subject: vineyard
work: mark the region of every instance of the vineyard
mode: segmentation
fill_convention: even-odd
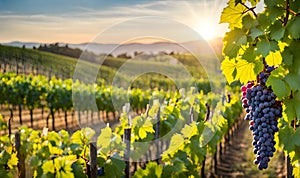
[[[65,112],[65,127],[68,128],[68,119],[67,114],[75,109],[78,116],[75,120],[80,127],[87,120],[82,123],[81,112],[98,113],[110,113],[115,118],[119,117],[120,122],[113,131],[108,127],[102,129],[97,142],[97,147],[103,149],[102,153],[97,156],[97,162],[102,161],[97,167],[106,170],[104,175],[110,177],[118,177],[124,174],[124,170],[132,166],[122,166],[119,171],[112,175],[109,167],[105,163],[109,161],[114,162],[113,156],[121,156],[134,164],[148,160],[158,160],[168,163],[172,163],[172,158],[160,155],[176,155],[187,149],[191,149],[188,140],[193,139],[206,147],[199,150],[190,150],[189,156],[193,157],[193,162],[175,163],[174,167],[166,167],[166,174],[171,174],[172,170],[177,167],[176,163],[192,170],[181,169],[178,174],[186,174],[197,175],[205,160],[206,154],[215,154],[217,145],[239,117],[242,111],[240,100],[236,97],[230,97],[230,103],[226,103],[226,98],[218,102],[219,95],[210,93],[205,95],[194,88],[189,91],[172,92],[156,91],[142,91],[138,89],[132,89],[128,91],[105,86],[91,86],[77,82],[73,84],[77,92],[73,94],[79,98],[80,105],[72,104],[72,80],[63,80],[52,78],[49,83],[47,78],[42,76],[28,76],[12,74],[3,74],[1,82],[1,104],[9,109],[13,118],[14,112],[13,107],[19,107],[19,124],[23,125],[22,110],[26,107],[30,112],[30,126],[33,127],[36,121],[33,117],[34,110],[48,110],[49,115],[46,121],[46,127],[50,126],[49,121],[51,116],[52,127],[55,131],[55,113],[59,111]],[[48,135],[48,131],[34,131],[25,127],[20,127],[19,132],[21,136],[19,152],[27,156],[32,172],[38,176],[61,173],[47,170],[37,171],[44,168],[46,162],[54,156],[58,159],[67,159],[72,167],[77,166],[82,170],[81,174],[89,174],[85,171],[90,164],[87,164],[88,154],[94,131],[88,127],[75,132],[70,139],[62,138],[62,133],[67,134],[67,131],[51,132],[58,141],[51,148],[52,141],[50,137],[43,138],[42,133]],[[9,134],[5,136],[8,142],[3,142],[5,150],[9,149],[8,145],[14,142],[16,138],[12,136],[11,131],[14,120],[9,120]],[[92,111],[87,102],[91,100],[92,95],[95,95],[98,111]],[[116,110],[111,99],[116,91],[118,98],[118,103],[126,103]],[[48,156],[39,158],[35,152],[46,149],[50,151]],[[12,167],[11,172],[4,168],[10,176],[15,165],[9,165],[14,157],[6,158],[6,166]],[[76,142],[75,134],[79,136],[76,140],[86,141],[78,143],[79,150],[75,155],[73,147]],[[144,171],[136,165],[133,174],[138,174]],[[34,144],[43,145],[44,141],[49,143],[43,148],[35,148]],[[37,159],[38,163],[33,167],[31,163],[32,159]],[[99,117],[96,121],[91,115],[91,125],[99,121]],[[187,144],[182,149],[176,148],[179,144]],[[128,136],[130,141],[128,148],[128,142],[121,142]],[[85,161],[85,165],[76,165],[75,162],[81,162]],[[120,166],[127,162],[117,162],[115,166]],[[5,130],[8,125],[4,121],[2,125]],[[153,144],[149,144],[145,141],[155,140]],[[194,168],[187,165],[198,163]],[[51,153],[51,149],[57,147],[56,151]],[[13,156],[13,150],[7,153]],[[199,138],[203,131],[205,136]],[[63,140],[69,141],[69,143],[60,142]],[[24,133],[31,134],[30,136],[23,135]],[[147,143],[146,145],[138,146],[142,143]],[[128,131],[133,133],[126,136]],[[153,164],[147,163],[144,167]],[[65,167],[71,171],[76,170]],[[132,156],[126,155],[126,151]],[[31,138],[34,134],[37,137]],[[134,115],[129,111],[134,111]],[[147,152],[143,150],[152,150]],[[159,143],[155,143],[160,139]],[[73,155],[73,159],[69,160]]]
[[[216,71],[211,63],[210,69],[204,69],[196,63],[193,67],[195,60],[190,54],[172,54],[184,63],[195,80],[184,80],[180,65],[158,64],[152,61],[127,61],[128,59],[109,56],[92,82],[88,81],[90,75],[99,70],[91,60],[79,61],[73,58],[50,53],[13,47],[0,46],[0,168],[1,177],[114,177],[164,177],[295,177],[300,178],[300,80],[299,50],[300,46],[300,4],[298,0],[278,0],[261,2],[257,0],[229,0],[220,17],[220,23],[228,23],[229,31],[224,35],[222,53],[224,57],[222,61],[221,69],[227,81],[226,85],[219,77],[209,82],[204,70]],[[177,83],[160,74],[145,75],[133,81],[128,77],[137,70],[145,70],[141,65],[147,65],[150,69],[159,68],[167,73],[172,73],[178,79]],[[129,73],[116,81],[117,85],[112,82],[125,62],[129,64]],[[78,78],[72,76],[76,71],[77,62],[81,64]],[[261,5],[265,8],[261,11],[257,8]],[[129,82],[130,86],[124,87]]]

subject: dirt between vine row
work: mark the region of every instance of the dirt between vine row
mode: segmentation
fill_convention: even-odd
[[[99,132],[101,128],[105,127],[108,123],[112,127],[116,126],[118,122],[118,119],[114,117],[112,113],[108,113],[107,117],[105,112],[100,112],[100,120],[98,116],[98,112],[93,112],[92,115],[90,111],[88,112],[80,112],[81,122],[79,124],[78,113],[77,111],[75,112],[67,112],[67,118],[68,128],[66,128],[65,117],[65,112],[55,112],[55,130],[58,131],[63,129],[68,131],[72,133],[77,130],[84,127],[89,127],[93,128],[97,132]],[[47,126],[46,120],[48,116],[49,118],[48,123],[48,127],[51,132],[52,128],[52,119],[49,115],[49,110],[45,109],[43,115],[41,109],[33,109],[33,129],[42,129]],[[13,110],[13,118],[11,122],[12,133],[15,133],[21,125],[19,119],[19,114],[18,110]],[[22,125],[29,127],[31,127],[30,116],[30,112],[26,109],[22,109]],[[2,106],[0,109],[0,113],[8,123],[10,116],[10,111]],[[3,132],[8,134],[8,129]],[[2,131],[0,134],[4,134]]]
[[[255,158],[253,151],[252,140],[253,142],[252,134],[249,128],[248,121],[243,121],[239,129],[235,132],[233,137],[231,140],[229,148],[221,157],[220,163],[218,164],[216,173],[216,177],[220,177],[224,178],[228,177],[239,177],[243,178],[248,177],[258,178],[271,177],[278,178],[285,177],[286,173],[285,172],[285,164],[284,155],[282,151],[277,150],[271,160],[267,169],[260,171],[257,167],[253,162]]]

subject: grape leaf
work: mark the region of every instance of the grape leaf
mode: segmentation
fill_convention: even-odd
[[[257,20],[253,18],[250,14],[245,15],[242,19],[242,21],[243,29],[249,29],[253,27],[258,25],[258,24]]]
[[[296,39],[300,38],[300,32],[299,28],[300,24],[300,17],[298,16],[297,15],[294,19],[289,21],[289,27],[288,25],[289,32],[292,37]]]
[[[257,73],[254,72],[257,71],[257,69],[255,71],[255,68],[257,68],[262,69],[263,65],[261,61],[258,61],[254,63],[250,63],[245,60],[239,59],[241,60],[238,60],[236,68],[237,68],[237,79],[239,79],[239,81],[243,83],[247,83],[248,81],[255,80],[256,78]]]
[[[256,51],[253,46],[249,46],[244,52],[243,56],[242,54],[242,59],[244,59],[248,62],[254,62],[255,60],[258,55],[257,55]]]
[[[147,137],[147,133],[153,133],[156,131],[153,128],[152,122],[150,121],[149,117],[140,116],[136,116],[132,121],[132,125],[136,135],[134,135],[138,138],[143,139]]]
[[[268,85],[266,86],[272,86],[272,89],[275,94],[278,98],[280,100],[284,99],[282,98],[289,95],[290,93],[290,88],[286,82],[279,78],[275,77],[272,75],[270,75],[268,79],[266,84]]]
[[[159,166],[156,162],[151,162],[147,163],[147,164],[145,169],[143,169],[139,168],[135,173],[133,177],[134,178],[141,178],[139,177],[146,178],[157,178],[161,177],[162,172],[163,168],[160,164]]]
[[[299,177],[300,173],[300,163],[298,162],[293,168],[293,176],[295,176],[295,178],[299,178],[300,176]]]
[[[294,98],[293,96],[294,101],[294,105],[297,117],[298,118],[300,118],[300,92],[298,91],[294,93]]]
[[[300,78],[299,74],[290,73],[286,75],[285,80],[289,85],[292,90],[295,91],[299,89],[300,87]]]
[[[108,126],[106,127],[102,129],[101,128],[101,133],[98,138],[97,142],[97,146],[105,148],[109,147],[111,140],[112,136],[113,136],[111,128]]]
[[[271,51],[266,57],[265,59],[267,64],[267,65],[272,66],[276,66],[281,64],[282,62],[282,57],[280,51],[273,52]]]
[[[284,127],[279,130],[279,139],[280,145],[281,143],[284,147],[284,149],[288,151],[289,152],[290,152],[294,149],[295,145],[292,141],[291,143],[291,137],[293,133],[293,131],[291,127],[287,126]]]
[[[225,76],[228,83],[231,84],[236,78],[237,77],[232,75],[236,69],[236,64],[235,60],[229,60],[229,58],[227,57],[222,61],[221,66],[222,71]]]
[[[286,99],[283,101],[284,105],[284,112],[287,116],[286,121],[289,123],[295,118],[296,114],[294,106],[294,102],[293,99]]]
[[[195,124],[196,123],[193,123],[189,125],[185,125],[185,127],[181,130],[181,134],[182,133],[184,137],[189,138],[190,138],[195,135],[197,134],[197,128]]]
[[[270,26],[270,35],[271,39],[279,41],[284,35],[285,29],[286,28],[282,28],[282,26],[281,22],[277,21],[275,22],[274,23],[274,24]]]
[[[108,160],[107,160],[105,165],[104,166],[105,173],[105,177],[112,178],[118,178],[123,176],[124,175],[125,163],[122,159],[118,154],[119,153],[114,153],[112,157]]]
[[[300,138],[299,140],[300,136],[300,128],[299,126],[296,130],[294,135],[292,136],[294,137],[293,142],[296,144],[294,145],[300,146]]]
[[[235,0],[230,0],[227,7],[223,9],[220,20],[220,23],[227,23],[231,24],[229,26],[232,30],[234,27],[241,28],[242,26],[242,17],[246,14],[247,8],[245,7],[241,4],[236,4]]]
[[[162,155],[162,157],[168,157],[168,155],[174,155],[177,151],[183,147],[184,139],[182,135],[180,134],[176,134],[172,136],[169,147],[168,148]]]
[[[42,166],[43,172],[45,174],[49,172],[50,173],[54,173],[55,172],[54,167],[53,160],[49,160],[45,162],[44,162]]]
[[[241,45],[242,45],[246,44],[247,40],[247,39],[242,29],[241,29],[236,28],[231,31],[226,33],[224,39],[224,41],[226,41],[226,43],[224,43],[223,49],[223,53],[230,58],[232,58],[236,57]]]
[[[260,27],[263,29],[267,29],[268,28],[270,24],[270,20],[267,16],[266,14],[262,13],[261,12],[258,16],[258,19],[257,17]]]
[[[251,40],[256,40],[254,39],[258,37],[259,36],[260,36],[264,34],[264,31],[260,29],[256,28],[251,28],[250,31],[250,35],[249,36],[253,39]]]
[[[17,166],[18,162],[17,154],[16,153],[12,153],[10,158],[7,163],[8,167],[11,169],[13,169],[14,166]]]
[[[288,47],[285,47],[283,52],[281,54],[283,59],[283,63],[286,65],[292,65],[293,61],[293,56],[291,52]]]
[[[265,39],[263,39],[258,42],[257,43],[257,52],[263,56],[264,57],[265,57],[271,52],[269,51],[274,51],[279,50],[279,46],[278,46],[277,42],[273,41],[268,41]]]

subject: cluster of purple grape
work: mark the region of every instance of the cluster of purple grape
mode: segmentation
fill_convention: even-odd
[[[268,168],[268,163],[274,152],[276,151],[274,147],[276,143],[274,140],[274,134],[278,131],[277,120],[280,117],[282,117],[282,107],[281,102],[277,101],[275,95],[271,89],[266,86],[266,82],[270,74],[275,68],[270,66],[265,66],[265,69],[258,75],[256,84],[252,81],[241,87],[242,93],[242,100],[243,106],[247,113],[244,120],[250,120],[249,124],[249,128],[252,132],[254,140],[253,143],[254,149],[253,151],[256,155],[255,164],[258,164],[258,167],[260,170]]]

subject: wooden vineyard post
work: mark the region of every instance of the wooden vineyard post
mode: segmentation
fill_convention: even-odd
[[[12,126],[11,128],[12,122],[11,124],[13,117],[13,110],[10,108],[9,107],[10,113],[10,117],[8,122],[9,136],[10,138],[11,134]]]
[[[210,107],[208,103],[204,104],[206,105],[206,119],[204,120],[208,121],[210,116]]]
[[[19,111],[19,119],[20,125],[24,124],[22,122],[22,105],[20,104],[18,105]]]
[[[191,106],[189,116],[190,114],[190,123],[192,123],[194,119],[194,110],[193,106]]]
[[[94,142],[90,143],[90,177],[93,178],[97,178],[97,151],[96,144],[97,143]]]
[[[20,133],[18,132],[16,132],[15,137],[15,143],[17,152],[18,162],[18,169],[19,173],[18,173],[20,178],[25,178],[26,173],[25,170],[25,162],[24,155],[21,153],[20,148],[21,144]]]
[[[67,130],[68,128],[68,123],[67,114],[67,110],[65,111],[64,112],[65,126]]]
[[[293,169],[291,164],[289,155],[287,155],[285,156],[286,164],[286,178],[293,178],[292,171]]]
[[[206,177],[205,174],[205,164],[206,158],[204,155],[204,159],[202,163],[201,172],[201,177]]]
[[[124,136],[123,141],[126,145],[126,149],[124,154],[125,164],[126,162],[125,173],[125,178],[127,178],[131,177],[130,174],[130,150],[131,134],[131,128],[126,128],[128,129],[124,129]]]

